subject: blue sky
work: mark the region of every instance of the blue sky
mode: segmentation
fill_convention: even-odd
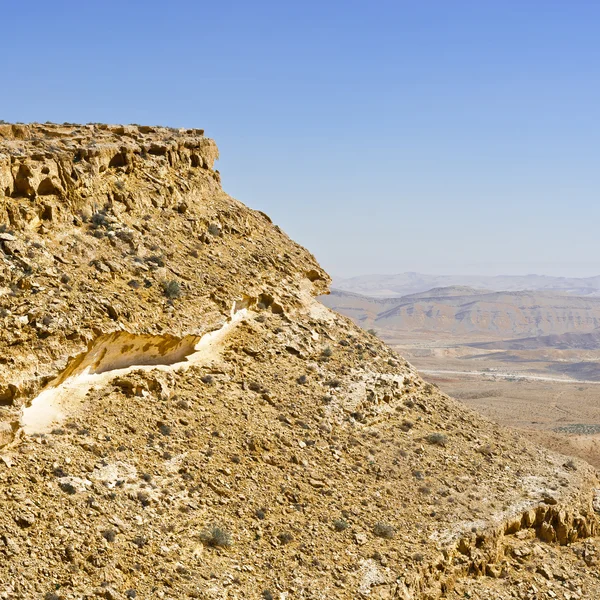
[[[3,3],[0,51],[3,58],[0,120],[143,123],[204,128],[221,148],[219,165],[225,190],[250,206],[267,212],[289,235],[312,250],[327,270],[339,276],[410,271],[450,273],[600,275],[600,37],[600,4],[589,1],[395,1],[213,2],[172,1],[29,2],[25,10],[16,3]]]

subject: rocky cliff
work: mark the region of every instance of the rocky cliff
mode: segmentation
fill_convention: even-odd
[[[594,597],[600,588],[595,576],[597,519],[596,472],[587,464],[550,453],[476,415],[420,379],[412,367],[382,343],[313,299],[327,291],[330,280],[308,252],[293,242],[262,213],[251,210],[223,193],[215,166],[216,146],[199,131],[134,126],[0,125],[0,387],[1,419],[0,504],[0,598],[279,598],[528,598],[537,591],[559,593],[565,598]]]

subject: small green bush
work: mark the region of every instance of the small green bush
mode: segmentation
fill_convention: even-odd
[[[91,220],[92,226],[96,229],[101,228],[99,227],[107,228],[109,224],[105,213],[101,211],[93,213]]]
[[[294,539],[292,534],[289,532],[283,532],[279,534],[278,533],[277,537],[281,543],[282,544],[286,544],[290,543]]]
[[[444,448],[447,444],[448,439],[446,435],[441,433],[432,433],[427,436],[427,441],[431,444],[440,446]]]
[[[116,534],[115,530],[111,529],[107,529],[102,531],[102,536],[106,541],[110,542],[114,542],[116,538]]]
[[[346,530],[349,526],[348,522],[344,519],[334,519],[333,524],[335,531],[340,532]]]
[[[218,527],[212,527],[202,533],[200,537],[202,542],[207,546],[212,547],[218,547],[227,548],[232,545],[232,541],[230,533],[223,529]]]
[[[341,385],[341,381],[338,379],[333,379],[325,382],[325,385],[331,388],[339,388]]]
[[[175,280],[171,280],[163,283],[163,292],[166,297],[170,299],[180,298],[182,295],[182,290],[180,284]]]
[[[373,530],[373,534],[378,537],[386,539],[392,539],[396,533],[394,528],[390,524],[379,522],[375,524]]]

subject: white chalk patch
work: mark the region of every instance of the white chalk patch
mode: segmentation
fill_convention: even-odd
[[[124,376],[133,371],[176,371],[194,365],[208,364],[219,355],[223,341],[231,329],[245,317],[248,309],[235,310],[235,304],[231,312],[231,317],[221,328],[198,337],[190,335],[180,339],[170,336],[159,336],[137,335],[126,332],[117,332],[99,337],[87,352],[72,360],[62,374],[54,380],[22,410],[20,425],[25,434],[47,433],[80,408],[90,389],[103,387],[116,377]]]

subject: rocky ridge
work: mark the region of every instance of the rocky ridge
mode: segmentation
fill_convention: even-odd
[[[420,378],[412,367],[379,340],[313,299],[327,291],[329,279],[312,256],[263,216],[224,194],[214,165],[217,146],[200,131],[135,126],[0,125],[0,355],[1,450],[0,475],[0,598],[348,598],[531,597],[531,587],[566,598],[591,597],[600,589],[596,564],[599,501],[597,473],[587,464],[548,452],[480,417]],[[49,397],[61,399],[50,426],[23,431],[23,413]]]
[[[411,331],[439,333],[443,335],[474,336],[505,339],[510,338],[571,334],[583,334],[592,332],[600,326],[600,297],[579,297],[562,293],[539,291],[491,292],[455,286],[448,288],[439,288],[408,296],[392,298],[371,297],[334,289],[322,300],[328,307],[348,316],[365,327],[372,327],[388,335]]]

